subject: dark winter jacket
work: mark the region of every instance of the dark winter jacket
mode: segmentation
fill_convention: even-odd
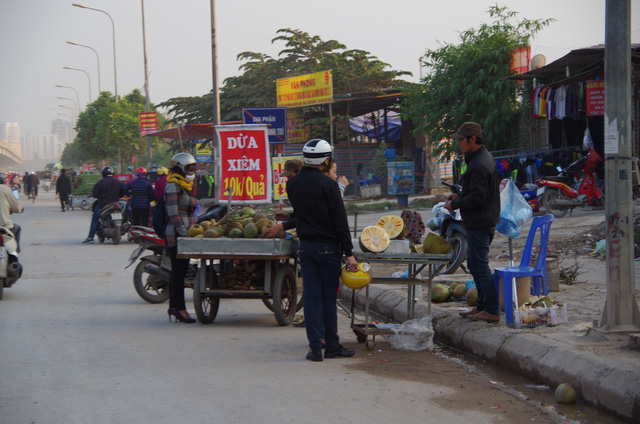
[[[118,201],[121,196],[120,191],[123,184],[121,181],[112,176],[108,176],[98,181],[94,186],[92,192],[92,197],[97,198],[98,206],[101,208],[111,203]]]
[[[60,175],[56,182],[56,194],[58,194],[63,197],[68,196],[71,192],[71,186],[69,177],[65,174],[61,174],[63,175]]]
[[[346,256],[352,256],[352,243],[345,209],[338,185],[335,181],[315,168],[305,166],[295,177],[287,180],[287,193],[294,210],[296,230],[299,239],[305,241],[340,244],[342,250]]]
[[[464,226],[470,229],[483,229],[495,227],[500,219],[500,196],[499,187],[500,181],[495,162],[490,152],[483,146],[465,157],[467,168],[461,179],[462,191],[461,196],[451,202],[451,206],[455,209],[460,209]]]
[[[123,185],[121,191],[121,195],[132,196],[131,203],[132,209],[150,209],[150,202],[154,200],[154,193],[152,183],[144,176],[140,176]]]

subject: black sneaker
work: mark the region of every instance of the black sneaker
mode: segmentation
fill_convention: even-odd
[[[314,350],[310,349],[306,356],[306,359],[312,361],[316,362],[320,362],[323,361],[322,353],[321,349]]]
[[[340,345],[336,351],[331,351],[325,350],[324,358],[344,358],[351,357],[355,355],[355,350],[346,348],[344,346]]]
[[[92,238],[88,238],[86,239],[81,243],[84,244],[92,244],[94,243],[94,239]]]

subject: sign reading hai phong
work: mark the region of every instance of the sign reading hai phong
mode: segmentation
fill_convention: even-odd
[[[147,112],[143,113],[139,113],[141,133],[144,136],[150,133],[156,132],[158,131],[157,122],[157,117],[156,112]]]
[[[333,99],[332,92],[332,78],[331,71],[323,71],[294,77],[278,79],[276,82],[277,86],[277,107],[299,107],[303,106],[327,103],[331,103]]]
[[[232,190],[232,203],[270,203],[272,196],[272,184],[271,161],[269,151],[268,130],[266,125],[223,125],[215,127],[217,148],[220,153],[220,160],[219,173],[216,178],[219,183],[218,199],[228,199],[228,190]]]

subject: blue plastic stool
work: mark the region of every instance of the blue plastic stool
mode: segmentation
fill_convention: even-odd
[[[546,273],[546,260],[550,226],[555,217],[552,214],[542,216],[533,218],[526,242],[521,261],[519,266],[507,267],[499,267],[494,270],[494,281],[496,290],[499,294],[499,289],[500,279],[502,279],[503,285],[503,297],[505,308],[505,319],[507,325],[513,326],[514,322],[514,308],[518,306],[513,304],[513,290],[512,279],[518,277],[532,277],[532,295],[548,294],[547,278]],[[540,229],[539,250],[534,268],[530,266],[531,259],[534,240],[538,229]]]

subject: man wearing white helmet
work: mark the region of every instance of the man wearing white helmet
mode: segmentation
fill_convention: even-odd
[[[305,144],[303,151],[304,166],[296,177],[287,180],[287,192],[296,216],[296,231],[300,240],[298,254],[302,271],[304,294],[304,310],[309,350],[305,359],[318,362],[323,360],[322,350],[324,338],[326,344],[324,358],[350,357],[356,354],[354,350],[343,347],[339,342],[337,327],[337,311],[336,304],[342,255],[346,256],[348,270],[356,271],[358,265],[352,253],[352,245],[346,213],[339,188],[335,181],[323,174],[330,164],[333,148],[326,140],[314,139]]]

